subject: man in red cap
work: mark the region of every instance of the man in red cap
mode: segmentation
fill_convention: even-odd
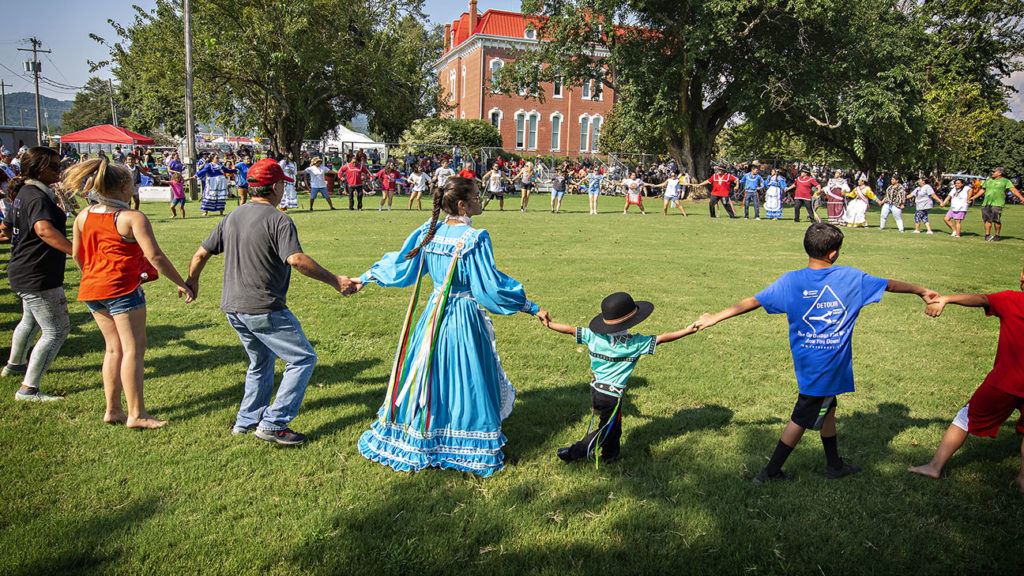
[[[284,183],[293,181],[285,175],[280,165],[271,159],[264,159],[255,163],[247,172],[251,201],[235,209],[217,225],[192,258],[187,283],[194,291],[198,290],[200,273],[211,256],[223,253],[225,257],[223,285],[220,307],[237,333],[250,359],[245,381],[244,393],[232,434],[244,434],[255,428],[255,436],[263,440],[284,445],[299,445],[305,440],[305,435],[290,430],[289,424],[297,415],[307,385],[317,361],[317,357],[299,322],[286,305],[291,267],[306,276],[322,281],[346,296],[356,291],[349,277],[334,275],[302,252],[294,224],[289,216],[276,209],[284,193]],[[270,402],[274,389],[274,366],[277,356],[286,362],[284,374],[273,403]]]

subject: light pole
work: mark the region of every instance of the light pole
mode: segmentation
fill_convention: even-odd
[[[25,49],[19,48],[18,51],[33,52],[33,60],[25,62],[24,68],[26,72],[33,72],[35,81],[35,101],[36,123],[36,134],[37,138],[36,145],[41,145],[41,127],[40,106],[39,101],[40,97],[39,90],[39,74],[41,70],[41,64],[38,60],[38,52],[49,53],[53,52],[49,50],[40,50],[39,47],[43,44],[37,38],[33,37],[29,39],[32,45],[32,49]]]

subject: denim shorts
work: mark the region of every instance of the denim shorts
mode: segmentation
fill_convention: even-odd
[[[311,188],[310,199],[312,200],[318,197],[326,199],[330,198],[329,194],[326,187],[315,187]]]
[[[93,313],[107,311],[112,315],[122,314],[146,306],[145,295],[141,286],[131,292],[124,295],[106,299],[87,301],[85,303],[88,309]]]
[[[184,207],[187,201],[186,197],[182,197],[180,198],[176,198],[172,199],[171,204],[171,206],[180,206]]]
[[[565,194],[564,190],[559,191],[557,190],[552,190],[551,193],[552,197],[555,198],[559,199],[563,198]]]

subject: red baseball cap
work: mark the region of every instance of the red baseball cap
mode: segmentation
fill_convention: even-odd
[[[283,170],[277,162],[269,158],[265,158],[252,165],[249,169],[246,178],[250,185],[259,186],[264,186],[273,185],[280,181],[294,182],[294,179],[285,175]]]

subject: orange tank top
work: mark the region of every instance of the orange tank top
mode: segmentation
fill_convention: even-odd
[[[88,212],[81,231],[80,253],[82,264],[82,277],[79,288],[77,301],[89,301],[107,299],[129,294],[141,285],[142,281],[140,277],[146,263],[142,249],[136,243],[126,241],[117,231],[115,217],[117,213],[100,213]]]

